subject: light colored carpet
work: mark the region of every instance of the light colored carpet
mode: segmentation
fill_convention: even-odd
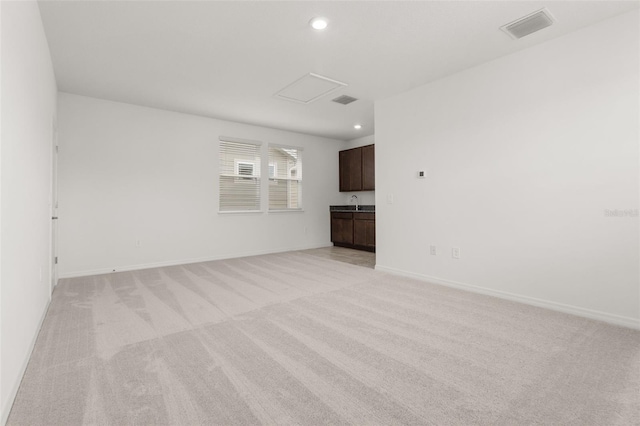
[[[640,425],[640,332],[593,321],[408,279],[299,252],[277,254],[64,280],[59,284],[8,422],[12,425],[148,425],[323,424],[543,425]]]

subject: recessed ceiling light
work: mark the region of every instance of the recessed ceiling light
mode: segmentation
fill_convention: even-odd
[[[363,127],[362,126],[361,124],[355,124],[354,127],[354,129],[359,130]]]
[[[317,17],[312,19],[309,23],[313,29],[318,30],[322,30],[326,28],[328,24],[328,22],[325,18]]]

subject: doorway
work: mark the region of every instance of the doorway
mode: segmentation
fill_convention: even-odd
[[[53,293],[58,280],[58,273],[57,269],[58,257],[57,239],[58,233],[58,189],[57,180],[58,158],[58,132],[55,116],[52,120],[52,181],[51,214],[52,219],[51,224],[51,275],[50,292]]]

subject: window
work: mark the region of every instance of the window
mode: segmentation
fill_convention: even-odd
[[[268,196],[268,211],[302,210],[302,152],[300,148],[269,145],[268,149],[259,142],[225,137],[220,137],[219,154],[219,212],[263,211],[264,207],[260,200]],[[263,173],[268,174],[268,178],[263,182],[260,177]]]
[[[269,146],[269,162],[270,166],[269,189],[269,210],[282,210],[301,209],[302,205],[302,199],[301,195],[302,185],[302,166],[301,149],[275,146]],[[273,176],[271,176],[271,165],[273,165]]]
[[[219,171],[220,177],[219,186],[219,211],[260,211],[260,200],[260,144],[255,142],[227,139],[220,138]]]

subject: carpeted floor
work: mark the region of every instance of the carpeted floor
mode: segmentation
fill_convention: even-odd
[[[9,419],[8,425],[152,425],[319,424],[550,425],[640,425],[640,332],[546,310],[399,277],[301,252],[278,254],[63,280],[58,286]]]

